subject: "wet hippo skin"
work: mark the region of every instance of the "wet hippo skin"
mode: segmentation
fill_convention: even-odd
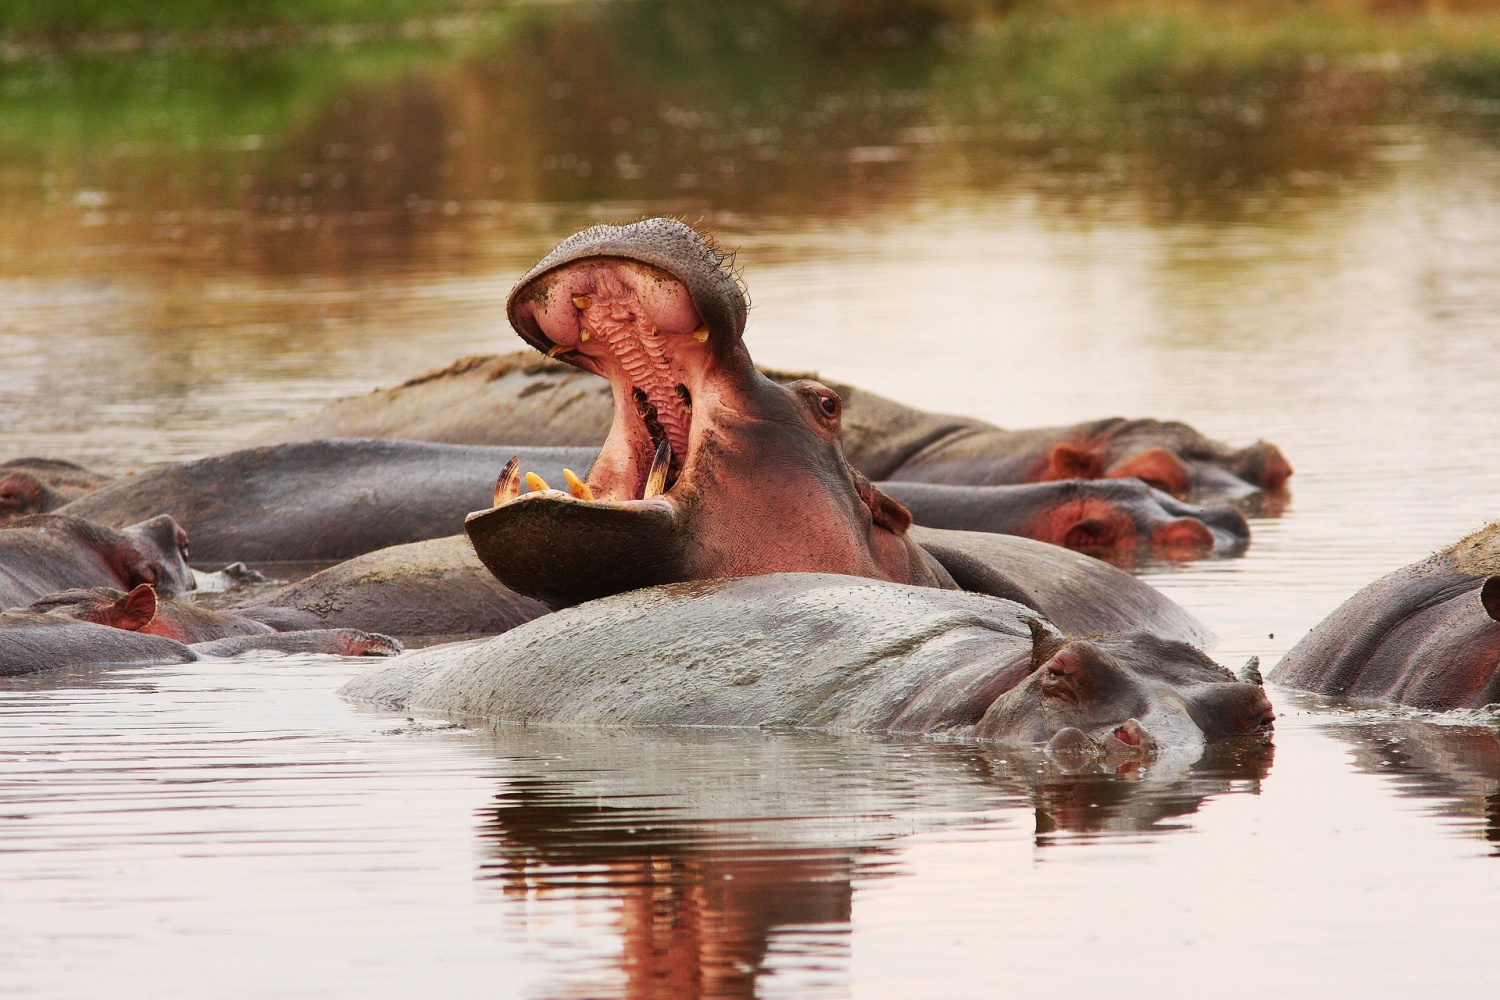
[[[1500,525],[1491,525],[1433,556],[1384,576],[1352,596],[1291,649],[1268,677],[1277,684],[1327,695],[1388,702],[1439,711],[1480,707],[1500,701]]]
[[[545,616],[494,639],[422,650],[345,685],[344,696],[409,711],[516,723],[627,726],[766,726],[899,733],[944,733],[955,737],[1026,745],[1047,744],[1066,751],[1136,753],[1155,748],[1193,746],[1222,737],[1269,732],[1271,707],[1259,686],[1240,682],[1194,647],[1140,632],[1068,640],[1028,607],[992,597],[823,574],[778,574],[672,585],[624,594]]]
[[[15,519],[0,529],[0,609],[20,607],[47,595],[67,589],[106,586],[128,591],[141,584],[151,584],[162,596],[173,596],[195,588],[195,580],[186,561],[189,549],[188,536],[171,517],[159,516],[117,529],[65,514],[44,514]]]
[[[170,513],[190,534],[195,562],[208,563],[346,559],[387,546],[453,534],[462,530],[464,514],[490,504],[496,475],[507,457],[494,449],[380,440],[329,440],[251,449],[147,470],[115,482],[68,505],[63,511],[107,525],[128,524],[160,513]],[[561,481],[565,464],[586,470],[594,450],[526,449],[523,458]]]
[[[924,412],[860,388],[812,374],[763,369],[768,376],[783,384],[809,377],[823,382],[843,399],[844,452],[851,465],[870,479],[981,485],[999,485],[1074,478],[1139,478],[1172,495],[1205,504],[1245,499],[1264,493],[1270,506],[1285,489],[1292,470],[1276,446],[1263,442],[1237,449],[1210,439],[1181,422],[1111,418],[1066,426],[1009,431],[975,419]],[[468,357],[397,386],[339,402],[254,440],[258,444],[343,436],[384,437],[466,444],[557,446],[599,446],[609,431],[613,411],[609,387],[562,363],[525,353]]]

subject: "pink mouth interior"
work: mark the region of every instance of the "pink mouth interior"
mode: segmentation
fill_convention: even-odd
[[[610,380],[614,390],[615,418],[607,440],[587,479],[596,499],[632,500],[641,498],[658,445],[665,439],[673,455],[667,485],[688,465],[693,443],[693,405],[706,393],[705,377],[712,362],[712,351],[700,317],[686,288],[663,270],[611,257],[576,263],[545,278],[546,285],[526,304],[543,333],[556,345],[553,353]]]

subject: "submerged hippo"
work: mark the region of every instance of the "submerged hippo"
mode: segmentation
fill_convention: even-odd
[[[64,510],[103,524],[125,524],[154,513],[170,513],[190,532],[197,557],[204,562],[244,561],[271,562],[350,558],[376,549],[460,532],[464,515],[490,503],[496,471],[514,455],[544,483],[565,483],[565,469],[590,470],[598,449],[467,446],[374,439],[342,438],[249,449],[153,469],[117,482]],[[1127,566],[1144,557],[1180,559],[1241,552],[1250,537],[1244,517],[1232,507],[1190,507],[1135,480],[1102,480],[987,487],[940,486],[896,483],[887,492],[905,501],[917,523],[963,530],[999,531],[1064,545]]]
[[[1391,573],[1357,592],[1291,649],[1268,677],[1278,684],[1327,695],[1392,702],[1435,711],[1477,707],[1500,702],[1500,524],[1492,525],[1424,560]]]
[[[339,564],[277,590],[250,598],[235,609],[237,613],[284,629],[337,627],[376,630],[404,638],[465,637],[499,634],[548,612],[544,605],[506,589],[481,565],[464,536],[454,536],[386,548]]]
[[[187,563],[189,546],[187,534],[170,516],[159,516],[117,530],[66,514],[43,514],[17,519],[0,528],[0,609],[23,606],[44,596],[67,589],[107,586],[127,591],[141,584],[150,584],[165,598],[195,589],[195,578]]]
[[[327,440],[251,449],[151,469],[115,482],[70,504],[64,511],[106,525],[128,524],[156,514],[171,514],[191,535],[195,559],[203,563],[342,560],[392,545],[455,534],[461,530],[464,515],[489,503],[497,467],[513,452],[493,449],[385,440]],[[558,482],[565,466],[587,469],[595,449],[521,449],[522,459]]]
[[[0,523],[31,514],[51,512],[109,482],[111,478],[68,461],[36,457],[25,457],[0,462]]]
[[[1013,484],[1074,478],[1137,477],[1177,497],[1203,502],[1256,499],[1258,506],[1276,509],[1293,470],[1276,446],[1263,442],[1237,449],[1208,438],[1184,423],[1114,417],[1069,426],[1008,431],[975,419],[923,412],[845,383],[822,380],[842,398],[846,458],[866,478],[976,485]],[[257,439],[257,444],[345,436],[400,438],[466,444],[525,444],[539,446],[597,446],[607,435],[612,422],[611,390],[562,364],[522,353],[468,357],[395,387],[341,401]],[[766,370],[768,376],[782,384],[818,376]]]
[[[788,727],[840,731],[933,734],[1086,753],[1139,754],[1156,748],[1201,746],[1208,739],[1269,732],[1274,715],[1261,687],[1240,681],[1191,645],[1140,632],[1067,639],[1029,608],[987,596],[819,574],[778,574],[671,585],[615,596],[540,618],[499,638],[420,651],[346,684],[344,696],[407,710],[507,722],[579,725]]]
[[[174,602],[158,602],[153,587],[144,583],[126,594],[95,589],[61,594],[23,610],[0,613],[0,677],[20,676],[82,666],[138,666],[193,662],[205,658],[231,657],[254,651],[355,656],[388,656],[402,652],[402,645],[386,636],[347,629],[277,633],[268,628],[258,631],[214,621],[211,611],[201,615],[185,614],[182,606],[167,611],[167,628],[150,631],[158,612]]]

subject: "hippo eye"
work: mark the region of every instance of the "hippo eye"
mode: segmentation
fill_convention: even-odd
[[[820,406],[825,415],[831,417],[836,415],[839,407],[838,400],[831,396],[820,396]]]

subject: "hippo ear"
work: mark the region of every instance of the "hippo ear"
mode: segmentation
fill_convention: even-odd
[[[1139,478],[1149,485],[1180,499],[1186,498],[1191,491],[1191,479],[1188,469],[1177,455],[1162,447],[1156,446],[1137,453],[1109,469],[1108,476],[1112,478]]]
[[[1030,667],[1034,671],[1051,659],[1062,646],[1066,644],[1066,638],[1049,623],[1038,617],[1028,617],[1024,619],[1031,633],[1032,647]]]
[[[105,620],[101,623],[116,628],[131,631],[138,631],[148,625],[154,619],[157,608],[157,595],[153,586],[143,583],[121,597],[113,603],[105,614]]]
[[[1088,479],[1099,478],[1102,471],[1102,462],[1096,453],[1070,443],[1062,443],[1053,447],[1048,458],[1048,465],[1041,478],[1045,480]]]
[[[874,523],[897,535],[905,534],[913,523],[911,514],[903,504],[878,489],[861,472],[851,469],[859,496],[869,509]]]
[[[1500,576],[1490,576],[1481,587],[1480,595],[1481,601],[1487,613],[1493,620],[1500,621]]]

